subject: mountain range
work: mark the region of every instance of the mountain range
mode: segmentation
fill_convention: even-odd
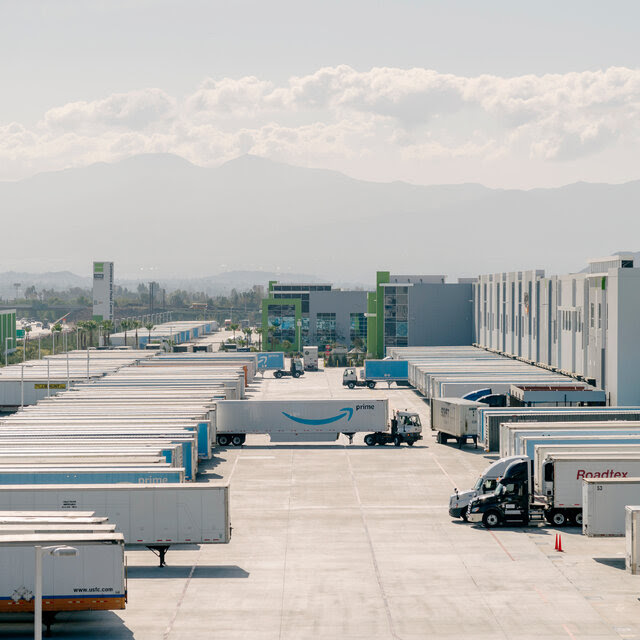
[[[334,171],[296,167],[246,155],[216,168],[201,168],[171,154],[137,156],[112,164],[102,163],[38,175],[21,181],[0,183],[0,204],[4,225],[0,269],[21,272],[69,272],[90,275],[92,260],[115,260],[117,281],[188,281],[208,278],[210,274],[230,272],[263,273],[265,280],[282,278],[284,274],[312,274],[324,281],[372,284],[376,270],[386,269],[396,273],[443,273],[454,277],[509,270],[544,268],[549,274],[581,270],[589,258],[607,255],[639,234],[640,181],[616,185],[579,183],[551,189],[497,190],[474,184],[422,186],[400,182],[376,183],[356,180]]]

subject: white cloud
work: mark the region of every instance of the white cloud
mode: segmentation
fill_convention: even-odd
[[[33,129],[18,123],[0,123],[0,178],[13,179],[38,171],[85,164],[96,160],[111,161],[142,152],[173,152],[200,164],[213,165],[247,152],[289,162],[358,171],[358,162],[365,158],[376,176],[413,178],[410,163],[463,160],[487,167],[491,162],[532,163],[565,168],[617,147],[639,142],[640,70],[624,68],[509,78],[487,75],[469,78],[419,68],[409,69],[375,68],[363,73],[343,65],[321,69],[304,77],[293,77],[281,85],[254,77],[205,79],[192,94],[180,100],[154,88],[114,94],[101,100],[73,102],[48,110]]]

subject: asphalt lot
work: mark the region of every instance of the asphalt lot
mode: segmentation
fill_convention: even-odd
[[[202,480],[223,478],[231,481],[232,543],[169,551],[166,568],[160,568],[150,551],[128,551],[129,600],[126,611],[63,614],[54,628],[54,638],[133,638],[137,640],[262,639],[432,638],[605,639],[640,638],[640,578],[624,571],[624,539],[587,539],[575,527],[562,530],[564,553],[554,552],[555,530],[548,527],[487,529],[451,520],[446,509],[453,487],[469,488],[482,468],[497,457],[472,448],[436,444],[427,426],[424,440],[413,447],[365,447],[359,435],[350,447],[344,437],[336,444],[271,445],[265,436],[250,436],[244,448],[220,450]],[[252,398],[389,398],[392,408],[418,410],[428,425],[427,406],[412,389],[342,389],[341,369],[307,374],[299,380],[258,380],[248,392]],[[7,623],[0,619],[0,637],[32,637],[32,624]]]

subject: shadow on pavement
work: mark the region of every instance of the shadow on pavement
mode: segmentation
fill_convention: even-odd
[[[194,570],[193,565],[176,565],[172,566],[170,564],[164,567],[150,566],[133,566],[129,565],[127,569],[127,577],[132,580],[139,579],[167,579],[176,578],[211,579],[216,578],[229,579],[248,578],[250,574],[242,568],[235,565],[223,565],[209,566],[197,565]]]

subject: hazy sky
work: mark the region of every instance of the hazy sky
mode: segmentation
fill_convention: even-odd
[[[640,178],[640,46],[638,42],[640,2],[554,0],[382,1],[228,0],[134,1],[0,0],[0,180],[15,180],[43,171],[118,159],[144,152],[173,152],[204,166],[214,166],[246,152],[298,165],[337,169],[357,178],[388,181],[400,179],[423,184],[472,182],[501,187],[551,186],[580,180],[616,182]]]

